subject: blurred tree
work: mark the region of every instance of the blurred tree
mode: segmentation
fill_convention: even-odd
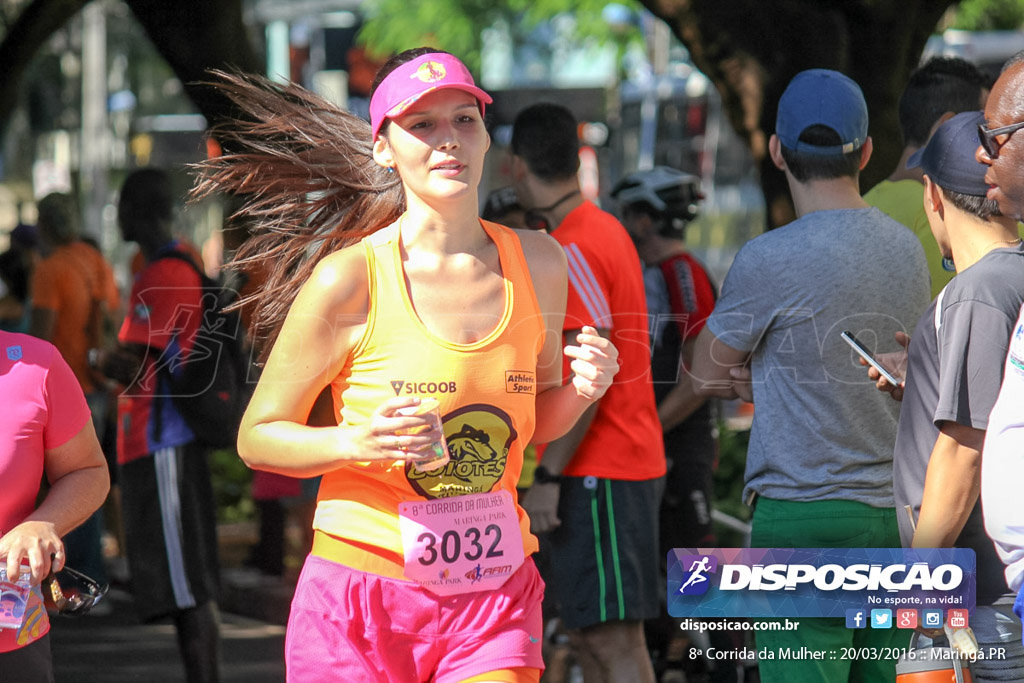
[[[1024,0],[964,0],[957,6],[956,17],[954,28],[973,31],[998,30],[1019,30],[1024,22]]]
[[[4,36],[0,46],[0,64],[4,65],[0,78],[0,131],[3,131],[12,112],[17,103],[22,80],[34,56],[50,37],[87,4],[90,0],[34,0],[19,11],[17,4],[3,3]]]
[[[212,123],[221,120],[229,111],[229,102],[214,90],[200,84],[208,79],[207,68],[233,66],[246,71],[262,72],[262,63],[249,42],[242,14],[243,0],[176,0],[169,2],[146,0],[125,0],[141,26],[182,83],[199,110]],[[4,128],[18,100],[21,82],[32,59],[48,38],[85,6],[90,0],[32,0],[25,5],[12,21],[5,21],[3,40],[0,44],[0,64],[4,65],[0,78],[0,131]]]
[[[666,21],[690,52],[693,63],[713,81],[722,96],[725,111],[736,130],[747,141],[762,170],[762,182],[772,227],[783,224],[793,217],[784,178],[767,156],[767,141],[773,131],[778,100],[792,76],[807,68],[831,68],[849,75],[862,87],[868,106],[875,154],[860,178],[863,192],[890,174],[902,149],[897,117],[897,100],[911,71],[918,65],[924,45],[944,13],[957,0],[690,0],[640,0],[652,13]]]
[[[783,178],[766,157],[766,145],[782,90],[796,72],[811,67],[833,68],[848,74],[862,86],[869,108],[876,155],[862,176],[863,191],[890,173],[901,149],[895,105],[908,75],[917,64],[926,40],[946,10],[958,0],[639,0],[652,13],[665,20],[688,49],[696,66],[712,79],[722,96],[725,112],[760,162],[771,224],[780,225],[792,215]],[[601,16],[607,0],[433,0],[410,3],[405,0],[368,0],[365,9],[371,13],[362,39],[382,53],[428,43],[455,52],[478,67],[482,29],[501,19],[535,21],[572,11],[580,34],[611,37],[619,35]],[[176,0],[172,2],[124,0],[183,84],[194,102],[212,124],[222,119],[228,105],[218,94],[200,86],[208,68],[231,66],[258,72],[263,67],[249,43],[242,17],[243,0]],[[0,130],[5,124],[18,97],[20,82],[32,57],[50,35],[90,0],[0,0],[5,33],[0,46]],[[963,0],[964,20],[981,26],[990,19],[1015,23],[1020,0]]]
[[[781,225],[793,217],[784,178],[767,157],[767,140],[773,128],[778,98],[791,77],[805,68],[822,67],[846,72],[862,86],[869,107],[875,150],[873,160],[862,175],[863,191],[890,174],[902,149],[895,106],[907,78],[919,61],[925,42],[954,0],[670,0],[638,0],[652,13],[666,21],[690,52],[695,65],[710,77],[722,95],[726,115],[748,144],[760,166],[771,225]],[[366,5],[369,17],[359,39],[381,54],[427,43],[463,56],[473,70],[479,67],[482,29],[504,19],[509,26],[530,25],[565,11],[574,12],[580,33],[604,38],[617,36],[602,16],[605,0],[436,0],[409,5],[405,0],[370,0]],[[982,15],[998,12],[1001,5],[1021,6],[1020,0],[965,0],[988,5],[977,12]]]
[[[422,45],[428,45],[457,54],[472,71],[479,73],[484,30],[502,21],[514,30],[527,30],[562,13],[571,13],[575,21],[577,35],[604,41],[638,39],[642,37],[635,26],[625,32],[607,22],[604,12],[610,3],[606,0],[434,0],[428,2],[410,3],[406,0],[365,0],[362,10],[367,16],[358,40],[375,56],[387,55]],[[630,10],[640,10],[638,0],[623,0],[622,5]]]

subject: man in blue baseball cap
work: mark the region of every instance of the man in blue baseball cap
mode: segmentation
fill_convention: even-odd
[[[861,200],[857,178],[871,156],[867,108],[858,84],[837,71],[814,69],[796,74],[780,99],[775,133],[768,142],[771,159],[786,175],[798,220],[751,240],[738,253],[724,283],[722,293],[697,342],[693,366],[698,390],[709,396],[753,398],[756,407],[746,465],[744,497],[753,508],[751,547],[899,547],[899,537],[892,497],[892,450],[896,435],[899,408],[868,381],[839,332],[850,330],[864,341],[884,340],[895,350],[894,333],[908,330],[928,304],[929,284],[923,249],[913,232]],[[906,636],[893,629],[847,629],[843,618],[801,618],[798,630],[757,630],[757,646],[775,654],[758,663],[762,681],[834,682],[895,680],[894,660],[792,660],[785,655],[805,647],[813,651],[840,651],[843,647],[892,648],[904,647]]]
[[[990,413],[998,395],[1013,325],[1024,297],[1024,253],[1015,218],[1002,215],[994,199],[987,199],[986,167],[974,158],[982,112],[964,112],[948,120],[907,163],[924,172],[924,208],[941,254],[954,262],[957,273],[922,315],[910,339],[894,463],[894,493],[903,545],[916,548],[961,547],[974,549],[977,559],[977,607],[969,621],[983,651],[1003,647],[1006,656],[972,662],[974,681],[1024,681],[1024,647],[1021,642],[1021,623],[1012,615],[1013,592],[1009,589],[996,548],[985,532],[979,496],[983,445]],[[883,379],[879,380],[880,389],[895,390]]]

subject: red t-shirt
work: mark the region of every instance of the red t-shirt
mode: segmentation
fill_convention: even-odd
[[[90,418],[90,413],[80,386],[69,366],[51,344],[29,336],[0,331],[0,394],[3,398],[4,415],[0,422],[0,530],[0,537],[23,521],[34,509],[44,468],[45,451],[61,446],[80,432]],[[0,630],[0,653],[22,647],[46,634],[50,627],[36,590],[29,603],[21,631],[10,629]]]
[[[127,345],[143,345],[149,348],[139,380],[123,392],[119,401],[119,425],[118,458],[122,464],[154,452],[158,449],[183,445],[193,440],[195,436],[175,408],[164,378],[156,370],[175,369],[175,359],[190,351],[200,322],[202,289],[198,273],[187,263],[178,259],[157,257],[136,276],[129,299],[127,313],[118,336],[120,343]],[[160,418],[156,414],[155,405],[160,406]],[[175,244],[174,249],[189,253]]]
[[[590,429],[563,473],[570,476],[592,476],[623,480],[645,480],[665,475],[666,467],[661,428],[657,413],[651,376],[649,326],[640,258],[624,227],[612,215],[585,201],[564,219],[552,235],[563,247],[567,255],[569,287],[564,330],[575,330],[587,325],[611,330],[611,339],[618,350],[620,367],[613,384],[601,400]],[[572,377],[567,358],[562,372],[565,378]]]
[[[670,306],[682,340],[686,341],[696,337],[704,327],[707,318],[713,310],[716,298],[715,289],[702,265],[690,253],[682,252],[672,256],[658,264],[665,280]]]

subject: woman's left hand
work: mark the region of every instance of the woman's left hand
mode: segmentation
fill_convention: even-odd
[[[39,521],[27,521],[13,528],[0,539],[0,559],[6,559],[6,570],[10,581],[16,581],[20,573],[23,561],[27,561],[30,569],[30,584],[37,585],[52,571],[62,570],[65,561],[63,544],[52,523]]]
[[[618,351],[611,341],[599,335],[593,326],[584,326],[576,339],[580,346],[565,346],[564,354],[573,359],[570,366],[574,374],[572,381],[578,395],[593,402],[602,397],[612,383],[614,376],[619,371]]]

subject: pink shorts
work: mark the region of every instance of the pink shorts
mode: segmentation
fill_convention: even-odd
[[[305,562],[291,607],[286,638],[287,681],[297,683],[325,680],[391,683],[425,681],[440,683],[454,682],[495,670],[521,667],[544,668],[541,652],[543,629],[541,607],[544,585],[530,557],[499,590],[440,597],[413,583],[362,572],[311,554]]]

